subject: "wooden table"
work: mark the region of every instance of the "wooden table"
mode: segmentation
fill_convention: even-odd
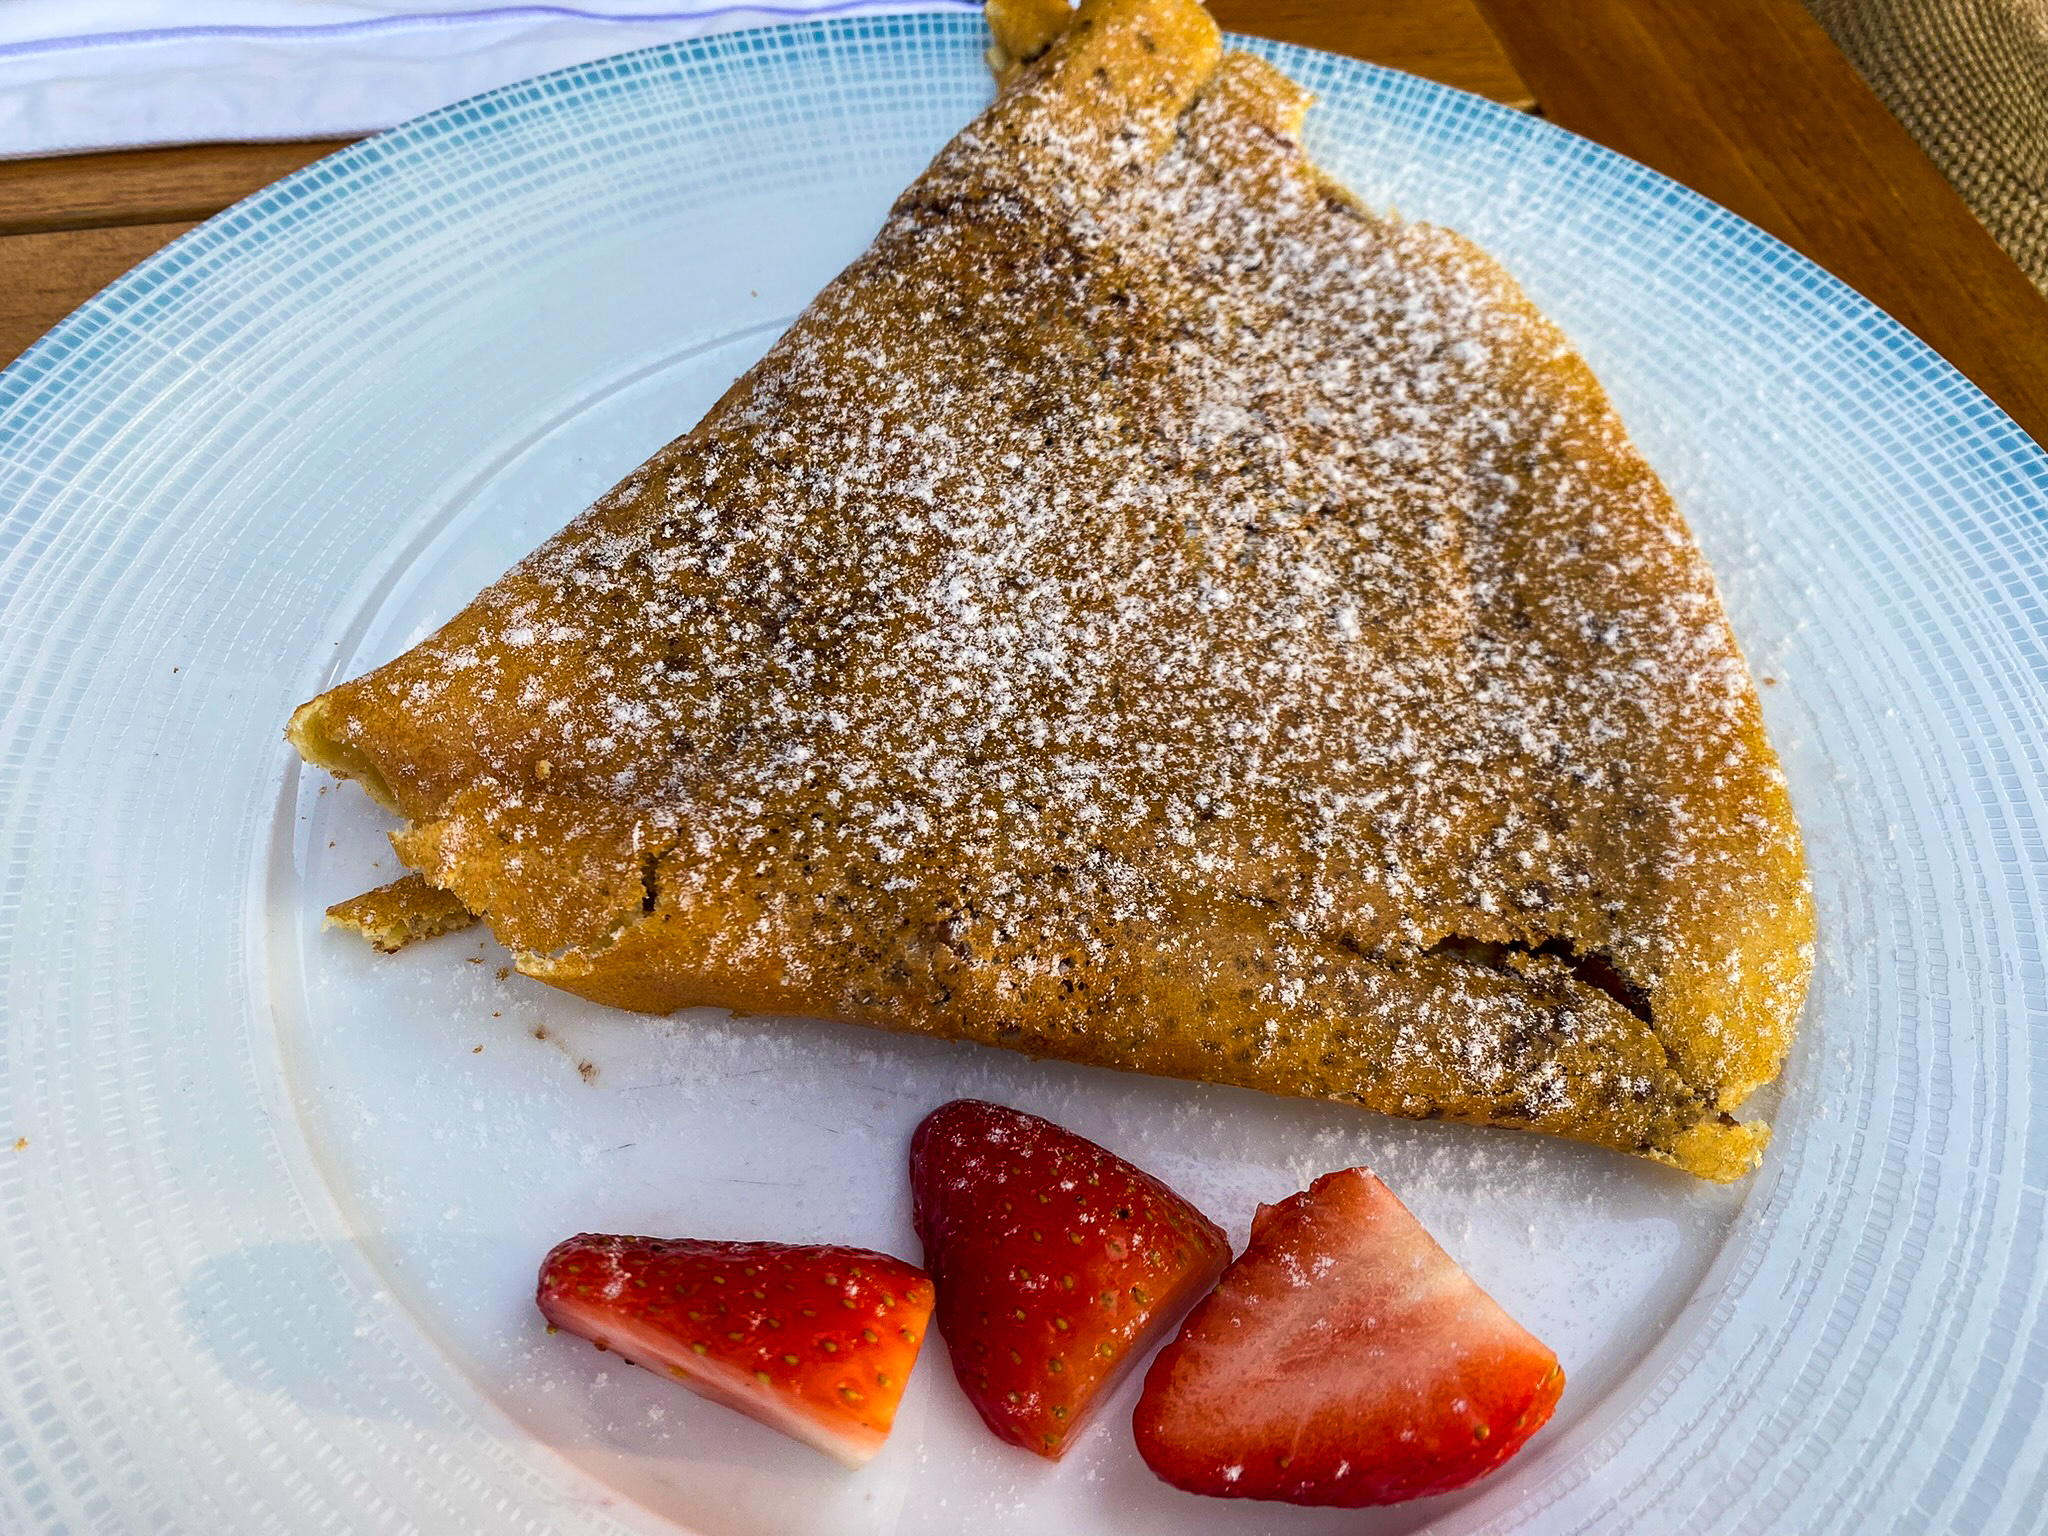
[[[1548,117],[1684,181],[1790,243],[1879,303],[1957,365],[2040,441],[2048,441],[2048,305],[1795,0],[1415,0],[1211,0],[1218,18],[1230,29],[1316,46],[1408,70]],[[79,303],[198,221],[346,141],[255,145],[201,145],[0,163],[0,364],[12,359]]]

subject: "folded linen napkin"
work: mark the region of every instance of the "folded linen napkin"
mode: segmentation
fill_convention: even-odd
[[[174,8],[155,0],[0,0],[0,158],[149,144],[328,137],[370,132],[497,85],[628,49],[740,27],[829,15],[937,9],[978,9],[978,0],[574,0],[563,3],[462,4],[460,0],[184,0]]]

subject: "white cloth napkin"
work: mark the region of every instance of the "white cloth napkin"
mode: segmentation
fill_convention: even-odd
[[[367,132],[517,79],[629,49],[741,27],[824,16],[894,11],[975,9],[977,0],[629,0],[569,0],[565,3],[463,4],[460,0],[130,0],[0,0],[0,158],[149,144],[337,136]]]

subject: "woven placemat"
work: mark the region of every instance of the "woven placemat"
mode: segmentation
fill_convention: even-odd
[[[2048,292],[2048,0],[1804,0],[1807,7],[1997,239],[2037,284]]]

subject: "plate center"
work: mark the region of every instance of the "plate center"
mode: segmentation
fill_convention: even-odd
[[[584,1230],[859,1243],[918,1258],[902,1169],[910,1128],[938,1102],[969,1093],[1035,1110],[1105,1142],[1176,1185],[1243,1242],[1254,1210],[1336,1167],[1372,1164],[1486,1287],[1561,1353],[1572,1384],[1549,1444],[1555,1454],[1664,1334],[1716,1256],[1744,1196],[1609,1154],[1511,1133],[1396,1122],[1352,1110],[1041,1062],[991,1050],[796,1020],[737,1020],[705,1011],[658,1021],[598,1008],[520,977],[481,928],[384,956],[320,924],[326,905],[402,873],[384,837],[390,823],[356,788],[300,774],[291,932],[302,982],[282,1010],[293,1089],[334,1190],[375,1261],[458,1369],[534,1436],[684,1526],[711,1531],[956,1531],[965,1517],[998,1530],[1086,1529],[1114,1515],[1124,1531],[1239,1531],[1243,1510],[1173,1494],[1142,1469],[1126,1430],[1135,1379],[1062,1465],[1046,1467],[987,1438],[952,1382],[942,1344],[932,1341],[885,1454],[857,1475],[541,1325],[530,1298],[539,1257],[559,1238]],[[400,555],[345,629],[334,676],[352,676],[412,644],[707,407],[772,339],[780,323],[754,325],[618,379],[512,439]],[[1273,1530],[1411,1530],[1456,1499],[1366,1516],[1280,1509]]]

